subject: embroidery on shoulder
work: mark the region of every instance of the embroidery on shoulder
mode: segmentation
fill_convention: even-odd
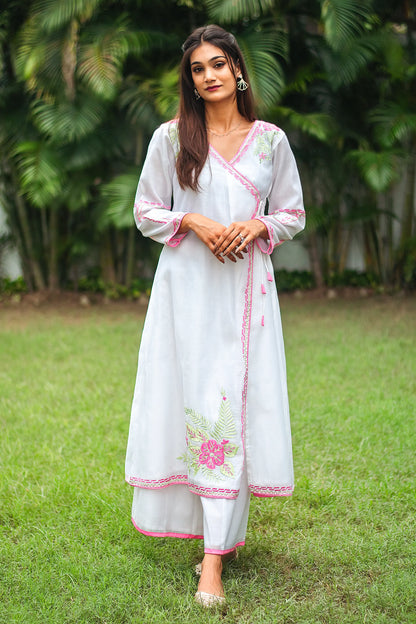
[[[203,476],[211,481],[222,481],[226,478],[234,478],[235,470],[231,459],[236,455],[239,447],[229,439],[237,436],[237,432],[231,409],[230,403],[223,389],[218,418],[214,426],[202,415],[190,408],[185,408],[186,420],[186,435],[187,449],[185,453],[178,458],[185,462],[191,472],[196,475],[200,470]]]
[[[272,160],[272,149],[273,139],[279,130],[275,129],[276,130],[267,130],[257,135],[255,141],[254,150],[254,154],[259,157],[259,163]]]
[[[178,123],[175,121],[169,123],[168,132],[169,138],[171,142],[173,149],[174,149],[175,157],[177,157],[179,152],[179,144],[178,127]]]

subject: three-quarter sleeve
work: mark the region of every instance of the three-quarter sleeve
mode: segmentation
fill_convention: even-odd
[[[257,238],[256,242],[262,252],[270,255],[274,248],[286,240],[292,239],[305,225],[305,215],[301,184],[295,159],[286,136],[283,132],[279,131],[278,140],[273,150],[273,182],[268,198],[269,206],[267,215],[255,217],[267,225],[268,239]]]
[[[187,234],[177,234],[181,224],[182,220],[186,213],[172,210],[173,178],[175,174],[175,152],[169,135],[168,124],[162,124],[154,133],[149,145],[147,154],[138,185],[134,205],[134,216],[137,227],[144,236],[150,237],[154,240],[175,248]]]

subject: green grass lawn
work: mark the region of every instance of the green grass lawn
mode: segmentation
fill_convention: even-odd
[[[147,538],[137,533],[130,523],[131,489],[124,482],[124,458],[142,317],[133,305],[59,309],[3,306],[0,311],[0,624],[11,624],[248,623],[292,624],[399,623],[416,622],[416,458],[416,299],[375,298],[359,300],[314,301],[281,298],[287,358],[296,479],[295,495],[289,499],[252,499],[247,540],[237,562],[226,569],[224,583],[228,601],[227,612],[206,612],[192,602],[197,583],[192,567],[201,557],[202,545],[200,541]]]

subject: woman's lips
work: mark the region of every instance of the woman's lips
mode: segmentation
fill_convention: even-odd
[[[213,91],[217,90],[220,86],[221,85],[217,85],[215,86],[207,87],[208,92],[209,91]]]

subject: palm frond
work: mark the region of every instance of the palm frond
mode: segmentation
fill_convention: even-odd
[[[80,58],[77,72],[82,81],[96,94],[106,99],[112,99],[117,92],[118,87],[122,79],[122,65],[129,54],[139,55],[151,47],[151,38],[149,33],[129,31],[126,19],[121,18],[114,24],[100,24],[89,27],[80,40]]]
[[[87,207],[90,203],[92,198],[91,188],[92,190],[92,182],[91,177],[88,172],[83,173],[81,172],[77,172],[75,174],[67,176],[67,180],[60,196],[61,203],[67,207],[70,211],[75,212]]]
[[[254,31],[240,37],[239,41],[247,67],[250,81],[254,96],[260,111],[264,111],[274,105],[280,98],[284,88],[284,74],[282,68],[275,55],[277,53],[285,54],[286,49],[284,39],[280,33],[260,32]]]
[[[178,70],[176,67],[172,69],[164,69],[154,78],[142,81],[135,77],[131,77],[126,81],[125,86],[120,95],[120,104],[127,109],[127,113],[129,118],[133,124],[147,130],[151,130],[164,120],[172,119],[177,113],[179,101],[178,77]]]
[[[376,108],[369,114],[369,119],[375,126],[375,132],[380,144],[389,147],[397,143],[402,143],[413,139],[414,140],[416,136],[416,115],[413,104],[405,102],[401,103],[395,103],[393,102]]]
[[[322,58],[326,71],[328,80],[333,88],[337,89],[343,85],[348,85],[355,81],[361,72],[376,58],[378,54],[382,53],[386,43],[386,36],[384,32],[376,32],[366,33],[360,37],[345,42],[342,49],[334,50],[327,49],[322,51]]]
[[[91,133],[101,124],[102,120],[105,116],[106,109],[106,105],[101,101],[96,98],[86,95],[81,95],[73,102],[65,100],[54,103],[40,100],[34,103],[32,116],[34,123],[40,131],[49,137],[51,141],[55,142],[79,140]]]
[[[90,19],[96,10],[102,2],[102,0],[36,0],[33,5],[32,10],[32,14],[36,16],[42,29],[46,32],[51,32],[64,26],[74,19],[84,22]]]
[[[397,154],[391,151],[387,151],[377,152],[369,150],[352,150],[348,155],[348,159],[355,163],[358,167],[365,181],[370,188],[377,192],[383,192],[390,188],[393,182],[397,180],[399,176]]]
[[[136,169],[116,177],[110,182],[101,187],[101,196],[105,207],[100,218],[100,227],[108,227],[108,225],[112,225],[120,229],[130,227],[134,224],[133,213],[133,209],[134,199],[140,171]]]
[[[287,118],[293,127],[296,128],[305,134],[315,138],[323,142],[328,142],[333,138],[337,131],[337,126],[334,118],[327,114],[323,113],[300,113],[290,108],[284,107],[276,107],[274,110],[274,115]]]
[[[14,61],[16,73],[21,80],[26,82],[28,88],[37,92],[59,92],[63,85],[62,72],[62,41],[60,35],[56,34],[46,37],[40,28],[36,19],[31,17],[23,26],[17,37],[14,56]]]
[[[210,19],[222,23],[236,22],[244,18],[256,18],[261,16],[274,6],[274,0],[206,0],[206,5]]]
[[[42,142],[33,141],[18,144],[14,151],[14,156],[16,163],[22,189],[26,195],[35,206],[43,208],[49,205],[61,194],[65,184],[66,178],[63,165],[54,149]]]
[[[321,15],[324,26],[325,37],[329,45],[335,50],[342,49],[347,42],[363,33],[366,25],[371,21],[371,4],[370,0],[321,0]]]

